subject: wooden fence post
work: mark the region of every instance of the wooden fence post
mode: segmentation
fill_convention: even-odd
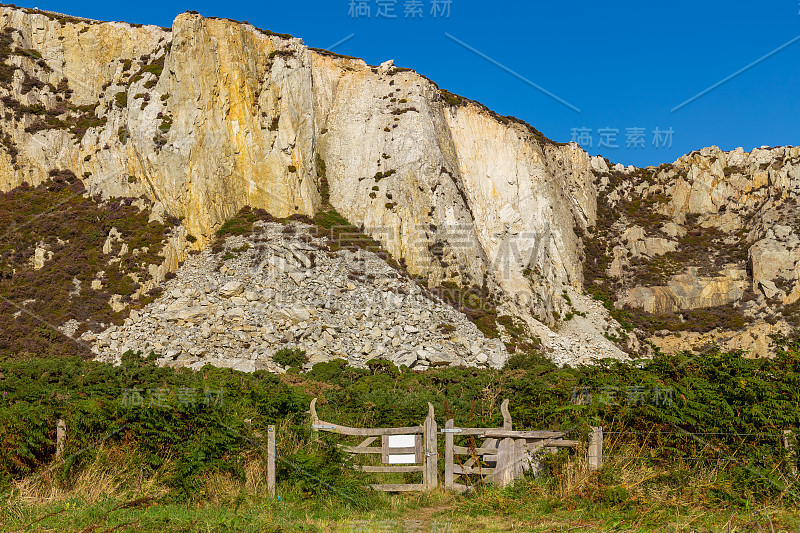
[[[445,432],[445,475],[444,479],[445,487],[450,490],[454,490],[454,433],[450,432]],[[454,429],[454,419],[448,419],[445,425],[445,429]]]
[[[792,430],[784,430],[783,435],[783,443],[784,447],[787,451],[789,456],[789,470],[792,476],[797,476],[798,472],[797,465],[797,455],[795,454],[794,443],[792,437]]]
[[[500,408],[503,418],[503,429],[510,431],[512,430],[512,419],[508,409],[509,399],[505,398],[502,403]]]
[[[312,430],[316,437],[318,433],[318,429],[316,426],[320,425],[319,424],[319,420],[316,409],[316,403],[317,399],[316,397],[311,400],[310,406],[310,414]]]
[[[57,421],[56,450],[55,454],[56,458],[60,458],[63,454],[64,447],[66,435],[66,425],[64,420],[59,418]]]
[[[437,425],[434,418],[434,406],[429,402],[428,404],[429,410],[424,427],[424,438],[425,442],[424,449],[424,478],[423,482],[426,490],[433,490],[437,487],[438,481],[438,466]]]
[[[588,465],[589,471],[596,471],[600,469],[603,463],[603,432],[602,427],[591,427],[591,432],[589,433],[588,452]]]
[[[515,477],[515,465],[517,461],[517,447],[514,439],[510,438],[504,438],[498,443],[496,464],[493,479],[497,486],[503,487],[514,481]]]
[[[275,425],[268,425],[268,449],[267,472],[267,486],[269,497],[275,497],[276,491],[276,436]]]

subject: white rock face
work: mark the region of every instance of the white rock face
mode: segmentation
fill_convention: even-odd
[[[275,215],[314,214],[323,203],[322,192],[329,187],[331,204],[352,223],[363,227],[413,273],[425,276],[432,285],[450,281],[487,287],[530,324],[553,323],[553,312],[563,308],[558,296],[564,287],[582,289],[580,241],[573,229],[594,223],[596,194],[593,169],[606,167],[604,160],[590,157],[575,144],[555,145],[526,125],[498,116],[473,101],[450,106],[436,85],[413,72],[395,68],[390,61],[377,68],[356,60],[311,51],[299,40],[268,34],[249,25],[187,13],[178,15],[171,30],[152,26],[135,27],[124,23],[66,22],[4,6],[0,10],[0,28],[14,28],[14,46],[39,50],[49,70],[26,64],[26,68],[54,87],[65,77],[75,104],[99,104],[94,112],[104,124],[89,128],[77,145],[73,133],[58,128],[26,133],[23,121],[5,125],[20,152],[13,163],[10,154],[0,154],[0,190],[8,190],[24,180],[38,185],[52,168],[70,169],[83,178],[90,193],[105,197],[144,196],[156,202],[155,211],[181,217],[199,249],[208,243],[222,223],[247,204]],[[9,91],[20,103],[56,105],[48,87],[24,92],[18,80]]]
[[[557,144],[517,119],[501,117],[477,103],[449,95],[432,82],[389,61],[375,68],[360,60],[309,49],[299,39],[276,35],[233,21],[183,13],[170,28],[66,20],[0,6],[0,30],[7,30],[16,49],[36,49],[42,60],[14,53],[7,61],[19,69],[0,88],[0,125],[6,135],[0,148],[0,190],[44,182],[51,169],[67,169],[82,177],[90,194],[105,197],[142,197],[154,202],[154,218],[180,217],[197,250],[204,249],[223,223],[247,204],[276,216],[313,215],[330,206],[374,238],[413,274],[423,276],[431,287],[453,283],[487,288],[505,313],[523,319],[555,360],[574,361],[592,355],[624,357],[606,337],[616,337],[616,327],[606,311],[584,297],[582,233],[597,225],[598,195],[616,187],[606,200],[659,195],[657,227],[644,228],[624,219],[609,262],[610,275],[621,281],[636,263],[672,257],[686,237],[685,221],[692,217],[738,242],[746,229],[750,259],[699,277],[676,270],[666,279],[615,296],[635,307],[654,310],[690,309],[739,301],[748,286],[766,299],[788,305],[800,300],[800,241],[788,214],[800,194],[800,149],[793,147],[724,152],[713,146],[687,155],[663,169],[637,169],[590,156],[574,143]],[[299,248],[268,256],[266,265],[295,286],[310,283],[314,266],[306,250]],[[213,312],[232,320],[247,320],[247,309],[275,287],[245,287]],[[39,105],[53,112],[61,107],[91,106],[82,119],[59,114],[68,126],[34,127],[40,118],[23,110]],[[176,234],[153,278],[160,280],[186,258],[185,234]],[[202,318],[196,305],[181,303],[166,319],[191,323]],[[563,323],[558,318],[571,313],[564,290],[579,308],[593,309],[595,319]],[[286,319],[301,323],[316,318],[301,306],[292,306]],[[131,253],[110,232],[106,249],[120,258]],[[370,337],[352,350],[372,353],[381,345]],[[425,353],[416,360],[435,367],[438,355]],[[494,365],[492,353],[481,353],[474,360]],[[37,266],[47,263],[46,250],[31,259]],[[386,300],[401,306],[396,293]],[[636,191],[625,188],[638,179]]]
[[[52,258],[53,252],[49,250],[43,246],[37,246],[34,252],[34,255],[32,259],[33,267],[35,270],[39,270],[44,267],[45,263]]]

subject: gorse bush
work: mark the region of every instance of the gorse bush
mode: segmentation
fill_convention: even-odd
[[[672,469],[716,468],[711,497],[738,505],[750,499],[797,499],[787,486],[790,459],[780,442],[783,429],[800,429],[800,343],[783,341],[779,354],[772,360],[750,360],[737,353],[713,352],[697,358],[684,354],[631,363],[601,362],[592,367],[560,368],[537,356],[516,354],[504,370],[445,368],[420,373],[394,367],[389,361],[372,360],[367,368],[352,368],[341,360],[317,364],[307,373],[278,376],[261,371],[250,374],[208,367],[197,372],[156,367],[138,355],[127,354],[118,367],[72,358],[0,362],[0,475],[4,484],[38,470],[53,459],[56,419],[65,418],[69,435],[60,474],[66,480],[92,460],[94,442],[134,449],[136,461],[145,477],[167,469],[171,497],[183,500],[201,497],[200,480],[211,471],[241,476],[243,456],[264,443],[249,436],[245,418],[263,436],[268,424],[279,424],[280,483],[312,498],[337,489],[346,494],[360,495],[360,479],[341,464],[342,457],[331,439],[311,435],[306,414],[311,397],[319,397],[318,408],[321,419],[358,427],[415,426],[425,419],[428,401],[434,404],[439,425],[452,417],[459,426],[501,427],[501,400],[508,397],[515,429],[560,429],[581,440],[590,425],[601,425],[610,434],[625,432],[624,436],[607,439],[607,447],[617,440],[639,451],[640,462]],[[622,498],[621,494],[609,493],[601,498]],[[556,462],[547,468],[556,473],[560,467]]]
[[[337,444],[336,436],[326,433],[312,434],[308,425],[292,427],[296,442],[294,447],[284,453],[277,462],[277,478],[290,487],[303,498],[328,497],[336,498],[349,505],[360,507],[368,507],[370,497],[364,477],[351,468],[352,463],[349,456]]]
[[[308,398],[299,391],[282,384],[276,376],[261,372],[251,376],[210,367],[199,373],[159,368],[140,356],[128,353],[119,367],[71,358],[1,363],[0,395],[4,398],[0,404],[0,474],[5,485],[13,478],[32,472],[54,455],[55,419],[64,418],[69,431],[62,476],[91,460],[93,443],[103,442],[107,444],[127,442],[135,445],[137,459],[143,472],[153,472],[170,460],[175,470],[171,483],[178,493],[187,496],[195,489],[197,477],[204,472],[216,469],[235,472],[239,464],[238,453],[249,445],[243,419],[249,418],[259,425],[273,424],[307,409]]]
[[[273,356],[273,361],[285,367],[302,367],[308,360],[305,350],[297,349],[284,348],[275,352]]]

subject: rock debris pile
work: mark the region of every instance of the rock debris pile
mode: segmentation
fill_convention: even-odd
[[[139,312],[134,311],[122,326],[114,326],[97,335],[86,333],[81,339],[91,343],[99,361],[117,362],[126,350],[159,355],[158,365],[197,369],[207,364],[251,372],[262,368],[277,373],[285,370],[271,358],[281,348],[299,348],[307,351],[308,365],[340,358],[358,367],[375,358],[388,359],[398,365],[423,370],[434,366],[457,365],[476,367],[501,367],[509,355],[500,339],[488,339],[464,315],[445,303],[430,298],[416,282],[400,274],[375,253],[361,249],[328,252],[320,240],[311,237],[310,226],[297,222],[287,223],[257,222],[254,235],[229,237],[222,252],[215,254],[209,249],[190,257],[158,298]]]

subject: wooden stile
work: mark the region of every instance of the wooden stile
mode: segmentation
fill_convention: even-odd
[[[455,452],[454,439],[454,433],[450,432],[445,432],[445,488],[452,490],[454,489],[454,456]],[[454,419],[449,419],[445,424],[445,429],[454,429]]]
[[[456,428],[453,420],[448,420],[443,431],[445,435],[445,488],[461,492],[471,489],[471,485],[456,482],[456,476],[477,476],[482,483],[495,483],[501,486],[508,484],[521,477],[525,471],[535,467],[537,454],[547,451],[554,453],[558,447],[576,447],[579,442],[564,439],[565,433],[560,431],[513,431],[513,421],[509,411],[509,399],[504,399],[500,408],[503,419],[503,428]],[[455,445],[455,439],[464,437],[480,438],[485,440],[479,445]],[[468,457],[461,465],[455,461],[458,456]]]
[[[503,429],[508,431],[512,431],[512,419],[508,407],[509,403],[509,399],[505,398],[501,404],[501,413],[503,417]]]

